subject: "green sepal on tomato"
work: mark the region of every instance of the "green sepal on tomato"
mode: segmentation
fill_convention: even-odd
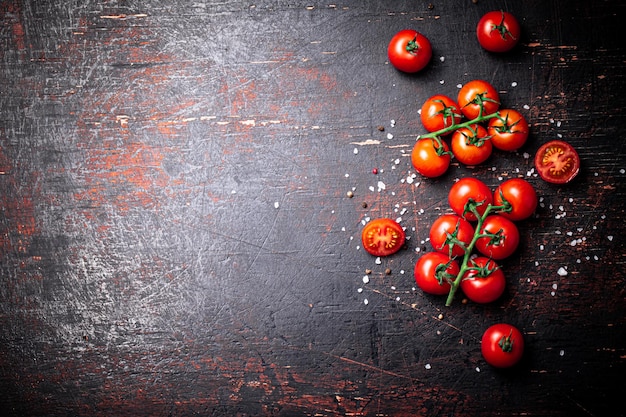
[[[411,157],[412,164],[416,171],[422,175],[429,178],[434,178],[443,175],[449,167],[451,160],[451,153],[447,144],[437,136],[436,138],[423,138],[417,140],[412,150]]]
[[[484,214],[488,205],[493,202],[493,196],[492,192],[486,184],[477,178],[471,177],[463,177],[453,184],[449,191],[448,198],[448,202],[453,211],[458,215],[469,221],[477,221],[477,218],[471,207],[475,208],[476,212],[480,215]]]
[[[483,222],[479,231],[479,237],[476,241],[475,246],[478,251],[482,254],[496,260],[502,260],[512,255],[518,247],[520,240],[520,235],[517,227],[514,222],[501,215],[493,214],[495,215],[488,215]]]
[[[455,214],[443,214],[435,220],[431,226],[429,233],[430,243],[436,251],[446,254],[451,257],[462,257],[473,238],[475,233],[474,228],[467,220]]]
[[[451,140],[451,146],[452,152],[456,159],[465,165],[474,166],[484,162],[492,155],[492,145],[487,130],[481,125],[476,124],[460,128],[453,133]]]
[[[406,29],[398,32],[394,35],[388,45],[388,57],[391,64],[398,70],[408,73],[415,73],[420,71],[428,65],[432,57],[432,47],[430,42],[426,36],[412,29]]]
[[[527,181],[521,178],[512,178],[501,183],[494,192],[493,199],[493,204],[497,206],[502,206],[507,207],[497,213],[513,221],[519,221],[529,218],[535,211],[538,204],[538,198],[534,187]]]
[[[519,362],[523,356],[525,345],[523,336],[519,329],[512,325],[504,323],[498,323],[489,327],[483,334],[481,341],[481,352],[486,362],[495,367],[500,368],[508,368],[513,366]]]
[[[462,86],[458,93],[457,102],[460,107],[461,112],[469,119],[474,119],[480,116],[486,116],[494,113],[499,109],[500,103],[500,98],[498,93],[494,86],[484,80],[477,79],[470,81]]]
[[[515,151],[522,147],[526,142],[529,135],[529,124],[521,113],[512,109],[500,109],[498,113],[497,117],[490,119],[487,128],[490,140],[494,147],[500,150],[507,151]]]
[[[428,252],[421,256],[417,261],[415,265],[414,274],[415,281],[418,287],[426,293],[434,295],[444,295],[448,294],[451,288],[450,282],[459,274],[460,269],[458,263],[447,255],[440,252]]]
[[[468,265],[468,269],[465,273],[460,284],[461,289],[468,298],[474,302],[482,304],[490,303],[497,300],[504,292],[506,284],[504,273],[494,261],[486,257],[479,256],[469,260]]]
[[[511,13],[502,11],[491,11],[483,15],[484,16],[478,22],[476,30],[477,38],[480,45],[486,50],[492,52],[500,53],[509,51],[515,47],[519,41],[521,32],[521,28],[517,19]]]

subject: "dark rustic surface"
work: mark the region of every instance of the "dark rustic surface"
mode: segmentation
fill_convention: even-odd
[[[0,0],[0,408],[4,415],[29,416],[298,416],[605,416],[612,407],[621,410],[625,357],[625,130],[623,1],[439,1],[357,1],[334,3],[269,0],[256,1],[36,1]],[[509,284],[505,297],[488,307],[457,301],[451,307],[414,289],[413,266],[420,253],[431,248],[426,240],[430,223],[447,208],[447,192],[455,178],[474,175],[493,187],[506,178],[521,176],[534,183],[543,202],[534,217],[521,224],[522,248],[503,264]],[[409,155],[417,134],[422,133],[417,111],[426,97],[439,92],[455,96],[459,84],[482,77],[499,88],[504,105],[524,112],[533,127],[528,144],[516,154],[495,153],[483,167],[455,167],[435,181],[413,176]],[[559,187],[544,183],[532,172],[532,154],[542,143],[560,136],[576,146],[583,160],[582,172],[572,184]],[[499,320],[516,324],[525,334],[528,349],[521,365],[507,372],[493,370],[481,357],[479,339],[485,328]],[[482,13],[503,7],[520,17],[524,34],[520,46],[507,55],[493,55],[479,49],[473,30]],[[396,72],[386,60],[386,44],[396,30],[419,29],[434,42],[434,62],[423,72],[413,77]],[[405,250],[379,263],[358,247],[362,221],[379,216],[401,217],[410,239]]]

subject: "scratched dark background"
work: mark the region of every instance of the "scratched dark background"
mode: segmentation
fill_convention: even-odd
[[[11,416],[492,416],[587,416],[624,415],[622,399],[626,357],[624,207],[626,101],[623,90],[626,55],[622,37],[626,7],[624,1],[371,1],[144,1],[102,0],[38,1],[0,0],[0,411]],[[463,302],[460,296],[447,309],[442,298],[426,296],[414,288],[413,264],[430,246],[426,240],[431,222],[446,210],[449,186],[461,176],[475,176],[493,187],[507,178],[524,177],[536,187],[542,201],[534,217],[521,223],[522,245],[516,254],[502,263],[509,285],[503,298],[487,307]],[[525,113],[533,130],[526,146],[514,154],[496,151],[487,163],[472,169],[455,164],[445,176],[431,181],[414,174],[409,153],[421,128],[417,109],[435,92],[455,96],[460,84],[481,77],[498,87],[503,104]],[[533,169],[532,156],[541,144],[556,137],[570,141],[582,155],[582,172],[572,184],[556,187],[540,181]],[[517,325],[524,333],[528,351],[515,369],[497,372],[480,355],[480,335],[490,325],[501,320]],[[417,76],[401,74],[387,62],[386,46],[393,33],[404,28],[415,28],[430,37],[435,51],[431,65]],[[475,38],[475,25],[484,12],[503,8],[519,17],[524,35],[513,52],[498,56],[481,50]],[[359,247],[362,223],[380,215],[400,219],[410,239],[402,252],[378,262]]]

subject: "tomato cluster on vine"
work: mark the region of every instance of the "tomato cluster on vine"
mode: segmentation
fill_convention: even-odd
[[[494,147],[504,151],[516,151],[524,145],[529,135],[529,124],[521,113],[513,109],[500,109],[500,98],[496,89],[485,80],[471,80],[460,89],[456,100],[442,94],[433,95],[422,104],[420,117],[423,126],[429,133],[418,137],[411,154],[412,166],[423,176],[433,178],[443,175],[447,171],[453,156],[464,165],[474,166],[485,162],[491,155]],[[443,139],[449,137],[450,145]]]
[[[521,178],[515,178],[504,181],[492,192],[485,183],[475,177],[465,177],[456,182],[449,190],[448,200],[452,213],[445,213],[435,220],[430,228],[429,239],[434,251],[425,253],[416,262],[414,276],[417,286],[427,293],[437,295],[448,295],[446,305],[450,305],[459,287],[469,299],[477,303],[489,303],[497,300],[503,294],[506,284],[504,273],[496,261],[510,257],[516,250],[520,241],[520,234],[515,222],[523,220],[531,216],[537,207],[538,199],[535,189],[529,182]]]

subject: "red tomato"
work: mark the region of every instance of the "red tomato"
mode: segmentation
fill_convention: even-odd
[[[465,249],[470,243],[474,236],[474,228],[469,222],[461,217],[454,214],[444,214],[435,220],[431,227],[429,235],[430,241],[433,247],[436,251],[441,252],[453,257],[462,257],[465,253]],[[460,242],[464,245],[459,245],[455,240]]]
[[[498,116],[489,120],[488,131],[493,146],[500,150],[509,151],[513,151],[522,147],[525,143],[529,134],[529,126],[525,118],[518,111],[510,109],[503,109],[498,112]]]
[[[367,223],[363,229],[362,234],[362,241],[364,249],[369,253],[375,256],[386,256],[397,252],[403,245],[405,241],[405,233],[401,226],[394,220],[386,218],[377,218]]]
[[[416,263],[414,273],[416,284],[425,292],[429,294],[440,295],[448,294],[451,288],[450,281],[455,279],[460,270],[458,264],[448,256],[440,252],[428,252],[420,257]]]
[[[443,175],[447,170],[450,164],[451,157],[448,145],[440,139],[434,138],[426,138],[422,139],[418,139],[413,148],[411,155],[412,166],[423,176],[431,178],[437,177]]]
[[[468,127],[464,127],[456,130],[453,134],[451,140],[451,144],[452,152],[456,159],[463,164],[472,166],[480,164],[486,161],[492,153],[492,144],[488,136],[487,130],[480,125],[475,124]]]
[[[494,261],[485,257],[476,257],[470,261],[468,266],[473,269],[468,270],[463,276],[460,286],[462,290],[469,299],[477,303],[483,304],[492,302],[496,300],[503,294],[506,284],[504,273]]]
[[[422,123],[427,131],[434,132],[459,123],[462,118],[462,114],[459,109],[459,105],[451,98],[442,94],[438,94],[425,101],[421,109],[420,115]]]
[[[524,349],[524,339],[522,333],[515,327],[509,324],[501,323],[490,326],[484,333],[481,342],[481,352],[487,363],[495,367],[502,368],[507,368],[512,366],[519,362],[523,355]]]
[[[392,38],[388,46],[388,58],[392,65],[398,70],[409,73],[415,73],[421,70],[430,62],[432,55],[432,48],[428,39],[420,33],[414,30],[401,30]]]
[[[554,140],[542,145],[537,152],[534,160],[535,166],[541,178],[548,182],[556,184],[563,184],[569,182],[578,174],[580,167],[580,159],[578,154],[574,148],[568,143],[560,140]]]
[[[495,189],[493,200],[494,205],[499,206],[509,206],[510,210],[501,211],[498,213],[511,220],[516,221],[523,220],[531,216],[537,207],[538,202],[538,198],[535,190],[531,184],[525,180],[520,178],[513,178],[502,183]]]
[[[484,255],[497,260],[505,259],[513,254],[519,245],[520,235],[517,226],[509,219],[500,215],[488,215],[480,228],[480,235],[490,234],[491,236],[480,237],[476,241],[475,246],[478,251]]]
[[[462,113],[469,119],[474,119],[481,115],[483,116],[492,114],[496,112],[500,105],[500,101],[499,94],[493,86],[484,80],[472,80],[461,87],[457,98],[457,102],[461,108]]]
[[[478,179],[471,177],[465,177],[456,182],[450,189],[448,197],[449,205],[456,214],[470,221],[476,221],[477,219],[473,212],[469,211],[467,205],[470,201],[477,204],[476,209],[481,216],[485,212],[487,205],[493,203],[493,197],[491,191],[487,185]]]
[[[521,29],[517,20],[512,14],[502,11],[492,11],[485,14],[478,23],[476,32],[479,43],[486,50],[492,52],[505,52],[511,50],[518,42],[520,38]]]

